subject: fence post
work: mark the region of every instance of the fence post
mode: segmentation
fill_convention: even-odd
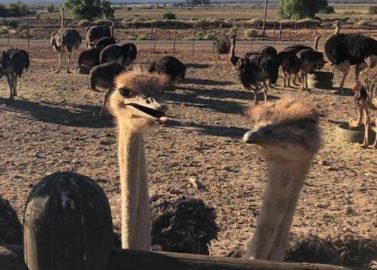
[[[194,55],[195,52],[195,30],[196,30],[194,25],[193,30],[193,34],[192,47],[192,51]]]
[[[176,51],[176,43],[177,29],[177,23],[175,23],[174,30],[173,45],[173,53],[177,52]]]
[[[29,19],[27,19],[26,22],[26,26],[27,42],[27,48],[29,52],[30,49],[30,30]]]
[[[153,29],[154,23],[151,23],[150,37],[150,40],[154,39],[153,38]]]
[[[297,41],[297,24],[295,21],[294,27],[295,31],[294,32],[294,43],[298,42]]]
[[[154,42],[153,51],[156,52],[156,48],[157,36],[157,22],[155,23],[154,32]]]
[[[282,22],[280,22],[279,32],[278,41],[281,41],[282,33]]]

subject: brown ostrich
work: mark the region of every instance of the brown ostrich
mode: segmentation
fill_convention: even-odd
[[[377,108],[377,77],[366,78],[365,83],[357,82],[353,92],[355,92],[354,99],[358,112],[358,119],[355,121],[350,119],[350,126],[356,127],[361,125],[363,122],[365,131],[364,132],[364,141],[361,147],[368,147],[369,143],[369,134],[370,116],[369,109],[376,110]],[[377,133],[375,129],[376,137],[373,146],[375,148],[377,148]],[[377,118],[375,121],[377,127]]]
[[[116,120],[118,128],[118,154],[121,188],[121,236],[122,248],[142,250],[150,250],[151,246],[151,216],[149,208],[149,199],[147,178],[144,149],[144,132],[150,128],[156,123],[166,121],[165,110],[165,106],[161,101],[161,93],[168,83],[168,79],[164,76],[134,70],[122,73],[116,78],[115,85],[116,87],[110,97],[109,103],[109,108]]]
[[[55,51],[59,53],[59,60],[58,69],[55,73],[59,73],[61,68],[61,62],[63,54],[67,53],[68,57],[67,68],[67,73],[71,73],[69,67],[71,58],[73,51],[79,48],[82,42],[82,38],[80,34],[77,30],[68,28],[64,28],[64,10],[62,7],[61,12],[61,29],[58,30],[52,33],[50,37],[50,45]]]
[[[298,199],[313,158],[320,148],[321,140],[320,129],[318,124],[319,115],[314,105],[307,101],[289,97],[285,97],[275,103],[267,102],[253,108],[249,112],[255,123],[255,127],[244,135],[243,139],[246,143],[258,145],[261,153],[265,158],[267,162],[269,173],[261,211],[257,223],[255,233],[247,248],[246,257],[250,258],[280,261],[283,260],[284,253],[288,240],[290,229]]]

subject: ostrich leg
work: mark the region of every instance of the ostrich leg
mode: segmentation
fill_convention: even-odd
[[[363,149],[364,148],[368,147],[369,143],[369,129],[370,119],[369,112],[365,107],[364,109],[364,122],[364,141],[362,145]]]
[[[12,79],[10,74],[6,74],[7,82],[9,87],[10,93],[9,100],[13,100],[14,99],[13,94],[13,84]]]
[[[349,61],[346,61],[337,66],[338,70],[341,70],[339,71],[343,72],[343,77],[340,84],[338,92],[341,93],[343,92],[343,89],[345,81],[350,69],[350,65],[351,66]]]
[[[352,120],[352,118],[349,122],[349,126],[352,127],[357,127],[361,125],[362,123],[362,119],[363,111],[362,107],[357,106],[358,117],[357,120]]]
[[[267,101],[267,98],[268,86],[266,82],[267,81],[263,81],[263,89],[264,101]]]
[[[375,148],[377,148],[377,129],[375,129],[374,128],[375,136],[375,140],[373,146]],[[375,127],[377,128],[377,119],[375,119]]]
[[[114,89],[109,89],[105,95],[102,107],[100,113],[100,117],[102,117],[104,109],[108,101],[108,99],[113,90]]]
[[[14,83],[13,88],[13,95],[16,96],[17,96],[17,75],[15,74],[13,74],[13,85]]]
[[[361,72],[362,74],[362,71],[366,70],[368,66],[367,67],[367,63],[362,63],[355,66],[355,82],[358,82],[359,80],[359,76]]]
[[[63,53],[59,52],[59,58],[58,71],[57,69],[56,74],[58,74],[59,73],[61,68],[62,54]]]
[[[69,70],[71,56],[71,52],[68,52],[68,58],[67,69],[67,73],[71,73],[70,68]]]

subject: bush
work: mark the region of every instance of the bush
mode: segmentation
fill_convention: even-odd
[[[127,11],[131,11],[132,9],[132,7],[127,7]]]
[[[218,40],[215,41],[215,45],[216,49],[219,54],[224,54],[229,53],[230,47],[230,40],[225,38],[224,39]]]
[[[255,37],[259,34],[258,33],[256,29],[246,29],[244,32],[245,39],[246,38],[250,38]]]
[[[377,6],[372,6],[370,7],[369,8],[369,14],[375,15],[376,13],[377,15]]]
[[[326,14],[330,14],[335,13],[335,10],[333,6],[327,6],[322,9],[321,10],[322,13]]]
[[[94,21],[91,23],[94,25],[101,25],[112,26],[112,21],[105,19],[98,19]]]
[[[0,21],[0,25],[7,27],[13,28],[17,28],[20,24],[20,21],[16,19],[1,19]]]
[[[279,10],[280,16],[285,19],[293,19],[295,20],[304,18],[308,17],[311,18],[315,17],[315,14],[324,9],[328,4],[327,0],[314,0],[316,1],[310,0],[282,0],[280,1]]]
[[[105,0],[65,0],[65,6],[72,10],[73,17],[77,20],[84,19],[91,20],[100,18],[113,19],[114,15],[114,9],[109,1]]]
[[[78,27],[86,27],[90,26],[90,21],[86,19],[82,19],[84,20],[80,20],[77,24]]]
[[[50,4],[45,7],[45,8],[48,13],[51,13],[55,11],[56,9],[54,4]]]
[[[147,40],[147,35],[143,34],[141,34],[137,36],[137,40]]]
[[[28,6],[21,2],[16,2],[18,3],[11,3],[5,6],[4,5],[0,5],[0,17],[17,17],[31,15],[35,13],[29,10]]]
[[[162,15],[162,19],[171,20],[172,20],[176,19],[176,15],[174,13],[170,12],[167,12]]]

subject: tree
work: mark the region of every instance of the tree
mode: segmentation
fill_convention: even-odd
[[[45,7],[48,13],[51,13],[55,11],[56,9],[54,4],[50,4]]]
[[[73,14],[74,18],[79,20],[84,19],[91,20],[99,18],[113,19],[114,15],[114,10],[111,6],[110,2],[105,0],[65,0],[65,6],[70,9],[71,9]]]
[[[328,1],[326,0],[281,0],[280,3],[279,8],[279,12],[281,17],[287,19],[298,19],[307,18],[305,17],[313,18],[317,12],[318,12],[328,6]]]

